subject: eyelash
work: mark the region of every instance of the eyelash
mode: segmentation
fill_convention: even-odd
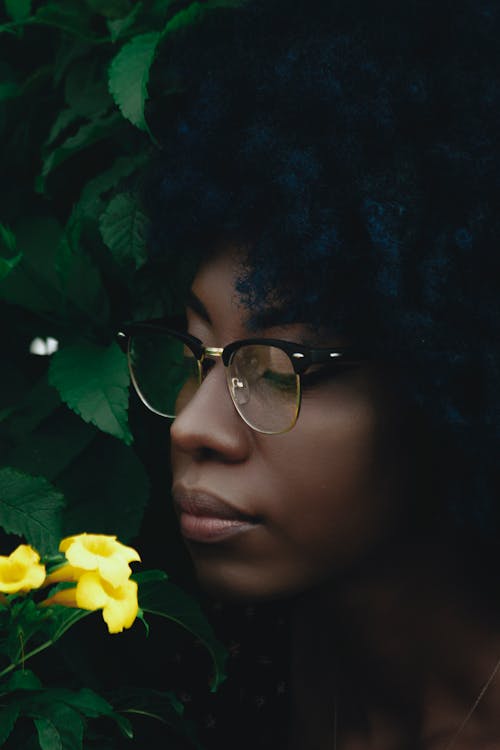
[[[308,371],[301,376],[301,383],[303,390],[311,390],[320,385],[328,379],[337,379],[353,368],[346,364],[342,368],[338,364],[330,368],[327,364],[316,366],[316,369]],[[185,332],[195,336],[198,334],[192,330],[192,326],[187,325]],[[215,363],[207,361],[207,372]],[[204,370],[204,375],[208,374]],[[200,331],[197,336],[200,337]]]

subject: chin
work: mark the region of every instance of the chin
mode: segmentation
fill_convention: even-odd
[[[220,601],[229,601],[245,603],[256,603],[291,598],[296,596],[314,587],[314,583],[291,579],[285,579],[275,576],[268,570],[264,576],[257,571],[239,571],[236,566],[228,565],[221,569],[214,570],[212,566],[195,562],[195,572],[200,587],[211,597]]]

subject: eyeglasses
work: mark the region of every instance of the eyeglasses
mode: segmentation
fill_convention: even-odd
[[[138,323],[122,328],[117,337],[126,353],[132,382],[139,397],[146,407],[158,415],[172,419],[179,415],[192,399],[215,362],[220,358],[224,364],[228,389],[236,411],[248,426],[260,433],[277,434],[290,430],[296,424],[301,404],[301,379],[312,365],[322,365],[336,370],[354,366],[368,357],[366,353],[349,348],[316,348],[272,338],[257,338],[234,341],[223,348],[205,346],[197,337],[154,323]]]

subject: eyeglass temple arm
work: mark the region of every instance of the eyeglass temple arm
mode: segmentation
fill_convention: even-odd
[[[356,362],[361,361],[367,358],[367,354],[354,349],[339,347],[337,348],[327,348],[315,349],[311,348],[305,349],[291,353],[295,371],[298,374],[302,374],[311,366],[315,364],[327,364],[341,366],[351,365]]]
[[[367,359],[369,353],[352,348],[348,348],[338,347],[340,348],[324,349],[311,349],[309,352],[310,364],[333,362],[355,362]]]

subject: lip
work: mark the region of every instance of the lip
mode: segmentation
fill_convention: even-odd
[[[177,487],[173,489],[174,506],[179,517],[181,534],[188,540],[200,542],[217,542],[242,532],[252,529],[260,523],[260,519],[237,509],[232,505],[212,494],[203,490],[193,489],[186,489]]]

